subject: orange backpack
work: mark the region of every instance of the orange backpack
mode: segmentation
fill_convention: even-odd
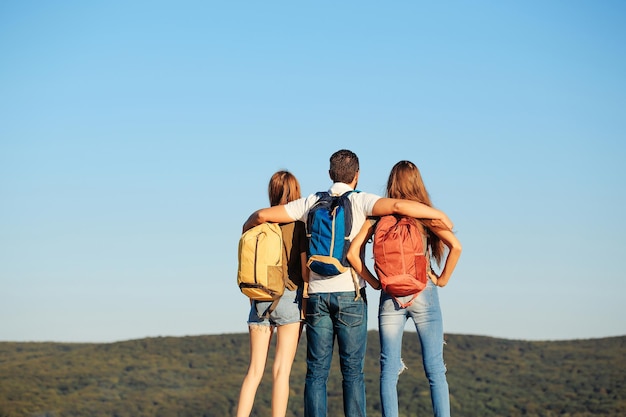
[[[387,215],[380,218],[376,225],[373,243],[374,266],[383,290],[396,299],[401,308],[405,308],[411,305],[414,300],[422,290],[426,288],[428,277],[428,271],[430,267],[425,235],[423,233],[423,229],[416,219],[402,216]],[[409,296],[413,295],[409,301],[402,303],[397,297]]]

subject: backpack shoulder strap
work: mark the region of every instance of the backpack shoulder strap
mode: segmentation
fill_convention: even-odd
[[[265,311],[259,318],[268,319],[277,306],[281,298],[274,299],[272,303]]]
[[[270,305],[265,311],[261,317],[261,318],[266,319],[268,319],[273,311],[275,310],[282,297],[283,296],[276,298],[275,298]],[[286,283],[288,271],[287,262],[286,263],[287,258],[285,258],[285,262],[283,262],[283,282],[286,287]],[[283,246],[285,254],[287,253],[285,245],[283,241]]]
[[[284,240],[284,237],[282,233],[282,228],[279,224],[280,233],[282,238],[282,244],[284,256],[284,262],[282,263],[283,275],[283,282],[286,287],[286,282],[288,278],[288,254],[286,244]],[[275,310],[281,298],[282,297],[277,297],[279,298],[274,299],[272,303],[265,311],[261,317],[265,319],[269,318],[271,313]]]

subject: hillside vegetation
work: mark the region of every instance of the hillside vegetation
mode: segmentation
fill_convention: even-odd
[[[70,416],[93,417],[221,417],[234,415],[240,386],[247,367],[249,348],[247,334],[225,334],[208,336],[151,338],[106,344],[34,343],[0,342],[0,417],[63,417]],[[535,342],[451,334],[446,336],[445,356],[451,395],[452,414],[458,416],[542,416],[547,417],[626,416],[626,336],[583,340]],[[432,416],[428,384],[423,372],[419,346],[415,333],[407,332],[404,337],[404,360],[408,368],[399,378],[400,416]],[[367,411],[369,416],[380,416],[380,403],[378,394],[379,346],[377,331],[369,331],[366,364]],[[291,393],[288,416],[302,416],[306,345],[304,334],[291,375]],[[335,354],[329,385],[329,417],[342,416],[341,383],[338,361]],[[258,393],[253,416],[270,416],[271,376],[269,367]]]

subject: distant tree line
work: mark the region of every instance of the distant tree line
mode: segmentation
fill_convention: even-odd
[[[151,338],[106,344],[29,343],[0,342],[0,417],[149,417],[221,417],[234,415],[240,386],[248,364],[248,334],[224,334],[207,336]],[[536,416],[549,417],[626,416],[626,336],[597,339],[537,342],[500,339],[478,336],[450,334],[446,336],[445,359],[447,364],[453,415],[469,417]],[[432,415],[428,384],[423,371],[420,348],[415,333],[407,333],[403,340],[403,359],[408,369],[401,374],[399,384],[400,416]],[[367,413],[371,416],[380,416],[379,383],[379,345],[377,331],[369,331],[366,362]],[[304,334],[292,371],[288,416],[303,416],[306,338]],[[341,378],[336,354],[328,386],[330,416],[343,416]],[[271,408],[271,368],[269,366],[256,399],[253,416],[268,416]]]

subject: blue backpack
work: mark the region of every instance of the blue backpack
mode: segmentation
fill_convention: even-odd
[[[319,192],[315,194],[320,198],[310,210],[307,217],[307,235],[309,242],[307,252],[308,260],[307,265],[311,271],[323,276],[333,276],[347,271],[350,267],[349,263],[346,258],[350,244],[349,236],[352,228],[352,207],[348,197],[353,191],[349,191],[339,196],[333,196],[326,192]]]

